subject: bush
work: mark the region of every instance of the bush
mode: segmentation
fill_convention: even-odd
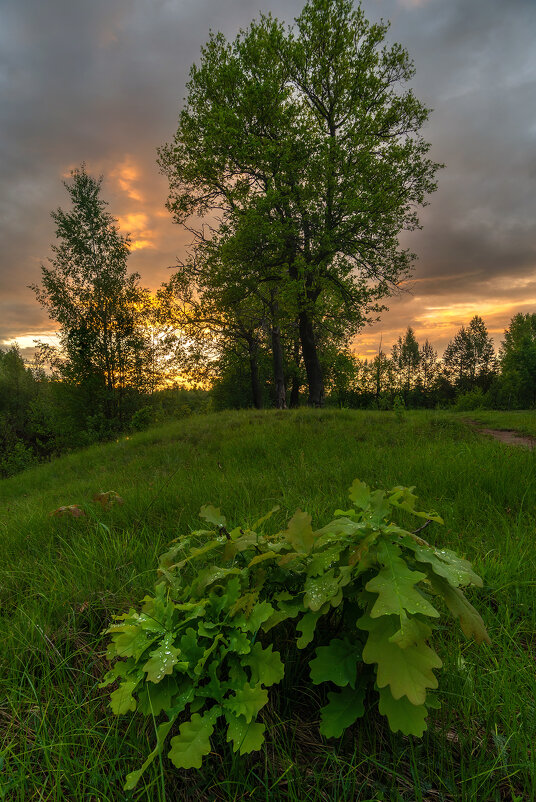
[[[393,410],[395,414],[398,421],[403,421],[405,417],[404,415],[406,408],[404,399],[401,395],[397,394],[394,399],[393,404]]]
[[[430,521],[442,522],[437,514],[418,511],[413,488],[395,487],[391,491],[371,490],[357,479],[350,488],[351,509],[335,511],[335,519],[314,532],[309,514],[297,510],[285,530],[269,536],[262,529],[276,508],[253,524],[228,530],[225,518],[212,505],[200,509],[207,527],[178,540],[160,560],[155,595],[145,597],[140,614],[132,608],[107,629],[112,638],[107,654],[114,664],[100,687],[120,681],[111,695],[110,708],[119,715],[137,711],[153,717],[165,712],[167,718],[157,728],[156,746],[140,769],[128,775],[125,790],[134,788],[144,770],[161,752],[174,723],[185,714],[177,734],[171,738],[169,757],[178,768],[199,768],[210,748],[210,738],[218,719],[227,730],[227,740],[240,755],[262,748],[265,725],[257,718],[268,700],[268,689],[282,680],[285,669],[278,647],[283,639],[292,645],[290,659],[310,644],[316,649],[309,663],[311,683],[328,687],[328,702],[320,711],[320,732],[326,737],[338,737],[365,712],[365,698],[375,702],[393,731],[422,736],[429,708],[438,704],[428,691],[438,686],[434,671],[443,665],[430,642],[434,622],[441,616],[435,604],[442,601],[461,625],[463,632],[479,641],[489,640],[482,619],[463,594],[461,587],[483,584],[468,562],[446,549],[435,549],[417,535],[391,522],[391,516],[399,509]]]
[[[470,411],[480,409],[489,408],[490,406],[488,399],[480,387],[459,394],[457,398],[456,397],[455,408],[458,411]]]
[[[150,407],[144,406],[137,410],[136,410],[132,416],[130,424],[132,429],[135,431],[141,431],[147,428],[153,422],[153,412]]]
[[[6,477],[12,476],[37,463],[38,460],[31,447],[27,446],[19,439],[11,449],[2,456],[0,463],[0,475]]]

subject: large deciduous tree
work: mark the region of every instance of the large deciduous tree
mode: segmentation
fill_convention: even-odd
[[[50,357],[62,380],[81,388],[88,414],[101,414],[107,419],[122,418],[125,393],[130,388],[141,389],[138,385],[149,369],[154,374],[153,358],[142,312],[147,300],[147,293],[139,285],[139,274],[126,272],[130,238],[120,233],[100,194],[102,180],[91,177],[83,166],[71,172],[71,182],[63,182],[73,205],[69,211],[58,209],[51,214],[56,226],[57,243],[52,246],[54,256],[49,261],[51,266],[41,266],[42,284],[32,286],[37,298],[52,319],[59,324],[60,350]]]
[[[500,361],[502,376],[502,382],[510,405],[525,407],[533,407],[536,403],[536,314],[525,314],[519,313],[513,317],[507,330],[500,348]]]
[[[443,356],[443,361],[448,375],[459,391],[468,391],[480,387],[483,391],[488,390],[497,367],[497,361],[492,342],[483,319],[475,314],[467,327],[462,326],[453,338],[448,344]]]
[[[324,392],[319,345],[319,327],[327,296],[338,305],[338,317],[346,321],[349,334],[358,329],[383,298],[409,276],[413,254],[399,246],[399,233],[418,227],[417,209],[436,187],[434,177],[438,166],[427,157],[429,147],[419,132],[430,111],[403,87],[415,73],[407,52],[400,45],[386,46],[387,24],[368,24],[360,7],[355,8],[350,0],[308,0],[293,29],[287,30],[271,16],[261,16],[229,44],[222,34],[213,34],[203,49],[200,64],[192,66],[187,97],[173,141],[159,149],[159,165],[170,181],[168,206],[176,221],[192,229],[202,250],[208,238],[217,243],[222,225],[227,232],[270,231],[270,259],[243,264],[255,283],[274,282],[285,309],[294,309],[309,388],[309,404],[321,406]]]

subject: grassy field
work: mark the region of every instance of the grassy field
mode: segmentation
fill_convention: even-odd
[[[484,426],[504,430],[513,430],[534,437],[536,436],[536,411],[506,411],[484,410],[476,410],[473,412],[465,413],[464,416]]]
[[[21,802],[40,800],[112,802],[119,800],[334,800],[532,800],[536,798],[536,554],[534,544],[536,517],[536,453],[487,440],[449,413],[409,412],[400,421],[394,413],[300,410],[293,412],[244,412],[195,417],[73,454],[0,483],[0,799]],[[213,752],[200,771],[177,771],[167,759],[155,764],[133,794],[121,791],[125,773],[139,766],[154,741],[154,722],[133,716],[113,717],[106,692],[96,687],[106,669],[102,631],[112,618],[137,603],[154,585],[156,559],[170,540],[198,525],[198,509],[209,502],[221,507],[230,524],[250,522],[277,503],[281,508],[273,527],[280,527],[298,506],[310,512],[317,526],[331,520],[333,509],[346,503],[346,490],[356,476],[374,487],[415,484],[424,508],[437,508],[446,524],[428,526],[426,539],[452,548],[472,561],[485,586],[470,597],[485,619],[493,644],[479,647],[465,639],[454,625],[441,629],[435,641],[445,666],[440,675],[441,710],[433,711],[423,740],[391,734],[384,719],[373,712],[337,741],[324,741],[318,732],[311,687],[299,665],[286,676],[266,714],[267,744],[261,753],[238,759],[218,734],[213,741]],[[95,493],[110,490],[118,491],[126,502],[106,511],[90,501]],[[85,518],[49,517],[52,509],[73,503],[87,509]],[[486,416],[485,425],[500,425]]]

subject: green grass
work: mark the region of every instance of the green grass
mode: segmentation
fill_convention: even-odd
[[[536,681],[536,564],[534,544],[536,517],[536,453],[503,445],[482,437],[447,413],[406,413],[401,421],[392,413],[299,410],[295,412],[240,412],[192,418],[73,454],[0,483],[0,801],[62,800],[112,802],[119,800],[331,800],[530,800],[536,797]],[[282,525],[298,506],[310,512],[318,526],[331,519],[334,508],[346,504],[346,490],[356,476],[373,486],[416,485],[423,508],[436,508],[445,518],[445,527],[429,526],[426,537],[470,558],[484,580],[484,588],[470,596],[486,621],[493,643],[479,647],[465,640],[454,624],[436,635],[436,647],[445,664],[440,676],[441,711],[431,711],[428,731],[422,740],[390,734],[384,719],[372,712],[339,741],[324,741],[317,732],[318,688],[309,685],[305,663],[293,665],[266,712],[267,743],[262,752],[239,759],[217,733],[209,759],[200,771],[177,771],[165,757],[150,770],[134,794],[121,791],[124,774],[140,765],[154,740],[154,723],[134,716],[115,718],[109,709],[107,691],[96,687],[106,669],[102,631],[113,616],[136,604],[154,584],[156,559],[170,540],[198,525],[197,511],[204,502],[220,506],[231,524],[252,521],[278,503],[281,508],[273,526]],[[106,511],[91,502],[93,494],[109,490],[120,492],[126,503]],[[66,504],[81,504],[88,516],[79,519],[49,517],[51,510]]]
[[[465,413],[463,417],[467,417],[484,426],[504,430],[514,430],[532,436],[536,436],[536,411],[507,411],[485,410],[475,410],[471,412]]]

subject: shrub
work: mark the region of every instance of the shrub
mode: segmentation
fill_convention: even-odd
[[[460,393],[456,399],[455,405],[455,409],[459,411],[470,411],[478,409],[490,408],[489,400],[480,387],[477,387],[472,390]]]
[[[153,410],[147,406],[143,406],[133,413],[130,424],[132,429],[135,431],[141,431],[149,427],[153,420]]]
[[[11,449],[5,452],[0,459],[0,476],[7,477],[14,475],[37,463],[37,458],[32,448],[28,446],[21,440],[17,440]]]
[[[397,394],[394,399],[393,404],[393,410],[395,413],[396,417],[399,422],[403,421],[405,417],[404,412],[405,414],[406,407],[404,399],[400,394]]]
[[[156,747],[140,769],[128,775],[125,790],[134,788],[144,770],[162,752],[166,739],[180,716],[179,732],[170,739],[169,757],[178,768],[199,768],[210,747],[210,737],[219,719],[227,730],[227,740],[240,755],[262,748],[265,725],[257,718],[268,700],[269,688],[281,681],[285,668],[276,645],[283,623],[287,639],[291,631],[295,649],[317,646],[309,665],[312,684],[328,683],[328,703],[320,709],[320,732],[326,737],[338,737],[364,713],[365,696],[374,699],[393,731],[420,736],[425,731],[428,708],[438,705],[428,691],[438,686],[434,672],[443,664],[430,642],[434,624],[441,616],[436,604],[441,601],[459,622],[464,633],[480,642],[489,640],[483,621],[460,588],[482,584],[469,563],[449,550],[436,548],[391,520],[399,509],[429,521],[443,522],[437,514],[418,511],[412,487],[372,491],[357,479],[350,488],[351,509],[335,511],[335,519],[315,532],[308,514],[298,509],[285,529],[269,536],[262,531],[276,508],[253,524],[228,530],[225,518],[212,505],[201,508],[201,516],[209,526],[180,539],[160,559],[155,595],[144,597],[141,613],[131,608],[106,630],[112,636],[107,655],[114,663],[101,686],[120,681],[109,702],[115,715],[138,711],[145,715],[167,715],[157,729]],[[338,637],[325,637],[326,630]]]

